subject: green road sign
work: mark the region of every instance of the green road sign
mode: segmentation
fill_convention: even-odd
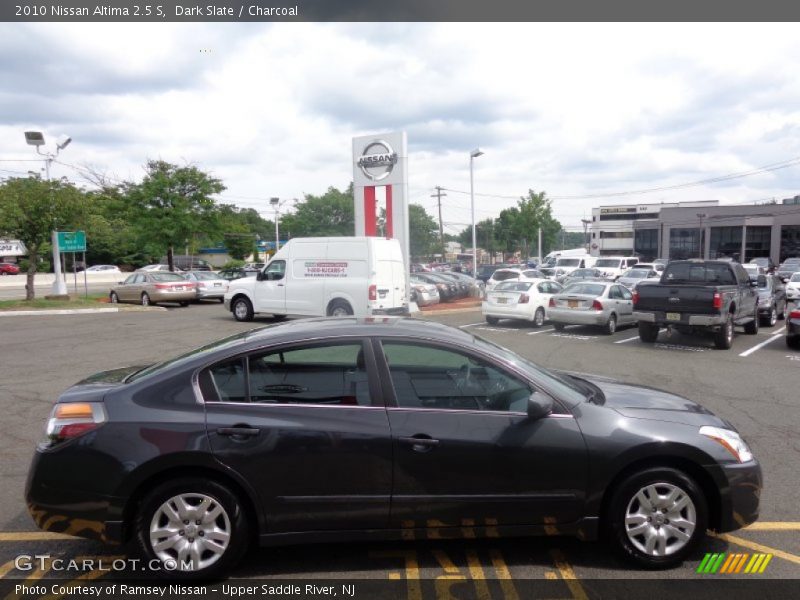
[[[82,252],[86,252],[86,236],[84,231],[78,231],[74,232],[57,232],[59,249],[60,253]]]

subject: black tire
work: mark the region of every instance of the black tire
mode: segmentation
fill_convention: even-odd
[[[340,299],[336,299],[331,302],[328,306],[327,311],[327,316],[348,316],[353,315],[353,310],[349,303],[345,301]]]
[[[287,315],[283,314],[273,314],[273,320],[276,321],[281,321],[286,319],[287,317]]]
[[[534,328],[540,328],[544,324],[545,318],[545,313],[544,308],[540,307],[536,309],[532,323]]]
[[[660,328],[653,323],[643,321],[639,321],[638,325],[639,337],[642,342],[647,343],[656,343]]]
[[[556,331],[562,331],[565,329],[565,325],[564,323],[556,322],[552,324],[554,325],[553,326]]]
[[[496,317],[490,316],[486,316],[485,319],[487,323],[491,325],[495,325],[498,324],[500,319]]]
[[[767,327],[774,327],[778,320],[778,313],[777,308],[774,304],[770,310],[769,314],[765,317],[763,317],[763,325]]]
[[[616,332],[617,324],[617,318],[615,314],[611,314],[607,322],[603,327],[603,332],[607,335],[612,335]]]
[[[149,296],[150,295],[145,292],[141,294],[141,305],[144,306],[149,306],[152,304]]]
[[[254,314],[253,307],[249,299],[243,296],[236,297],[231,304],[231,311],[234,317],[237,321],[244,322],[252,321]]]
[[[222,303],[224,303],[224,298],[219,298],[219,302]]]
[[[186,527],[173,536],[181,544],[179,537],[186,539],[186,544],[197,544],[200,551],[204,545],[200,540],[212,539],[210,532],[206,538],[204,529],[213,527],[229,534],[227,545],[215,560],[202,568],[170,570],[171,574],[184,579],[210,579],[225,575],[237,564],[247,550],[249,538],[246,515],[238,497],[224,486],[213,480],[189,477],[169,481],[158,486],[143,499],[135,519],[135,539],[138,550],[147,561],[166,561],[173,554],[176,561],[179,555],[175,549],[162,550],[160,555],[154,550],[150,527],[167,526],[166,518],[162,515],[160,519],[155,519],[161,508],[171,499],[182,496],[191,501],[200,502],[204,496],[210,500],[210,508],[215,511],[217,506],[221,509],[220,515],[203,527],[202,523],[192,522],[192,516],[200,517],[200,513],[190,514],[183,522]],[[210,551],[201,551],[200,560],[209,560]],[[178,507],[173,503],[173,509]],[[192,509],[197,505],[191,504]]]
[[[697,483],[687,474],[677,469],[666,467],[652,467],[629,476],[614,489],[604,517],[603,527],[609,539],[624,558],[642,567],[653,569],[665,569],[679,565],[705,536],[708,520],[707,501]],[[666,536],[681,533],[689,536],[686,541],[677,536],[665,538],[664,552],[672,548],[669,554],[660,555],[648,554],[646,550],[647,533],[660,530],[663,525]],[[677,506],[686,501],[686,506],[670,512],[665,512],[668,500],[665,496],[676,487],[679,491]],[[650,489],[656,490],[656,498],[649,498],[657,508],[641,503],[640,491],[646,499]],[[627,517],[634,517],[640,514],[650,514],[639,526],[632,518],[630,525],[626,525]],[[643,534],[628,534],[627,527],[645,527]],[[677,519],[673,518],[673,524],[669,522],[672,515],[677,516],[683,524],[676,527]],[[694,526],[690,533],[687,524],[693,520]],[[688,496],[687,502],[682,496]]]
[[[758,311],[757,307],[754,312],[753,320],[745,325],[744,328],[745,333],[749,335],[754,335],[758,333],[760,322]],[[773,322],[770,326],[774,326]],[[777,315],[774,319],[777,320]],[[773,306],[773,312],[775,309]]]
[[[190,303],[189,301],[180,301],[179,304],[182,307],[188,307]]]
[[[800,349],[800,336],[794,335],[796,336],[786,336],[786,343],[788,348],[795,349]]]
[[[109,302],[115,304],[119,303],[119,298],[117,294],[117,293],[112,291],[109,296]]]
[[[729,313],[724,324],[720,326],[718,330],[714,334],[714,339],[715,347],[719,349],[730,349],[732,346],[734,331],[733,318],[731,314]]]

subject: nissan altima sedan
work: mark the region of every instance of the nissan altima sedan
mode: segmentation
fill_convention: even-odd
[[[505,281],[498,284],[486,294],[486,298],[482,305],[482,313],[489,324],[497,324],[500,319],[507,318],[532,322],[534,327],[541,327],[547,317],[547,308],[552,295],[561,291],[562,287],[557,282],[541,279],[529,281]]]
[[[464,331],[428,321],[396,318],[366,319],[304,319],[240,334],[147,367],[129,367],[96,374],[68,389],[52,408],[44,439],[36,448],[25,491],[29,511],[40,528],[118,543],[133,540],[145,558],[172,566],[164,572],[199,577],[224,576],[243,555],[248,546],[321,541],[425,539],[429,536],[563,534],[592,540],[604,533],[622,555],[640,566],[661,569],[679,564],[703,539],[707,529],[725,533],[757,520],[762,479],[760,465],[733,426],[688,398],[594,376],[550,371]]]
[[[633,316],[632,293],[623,285],[611,282],[585,282],[571,284],[549,300],[548,316],[557,330],[563,330],[567,324],[599,326],[609,335],[614,333],[618,326],[637,323]]]

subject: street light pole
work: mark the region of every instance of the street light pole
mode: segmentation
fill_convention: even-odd
[[[697,213],[697,217],[699,218],[699,234],[700,254],[700,258],[703,259],[705,258],[703,219],[708,215],[705,213]]]
[[[56,153],[42,152],[39,148],[45,144],[43,133],[36,131],[25,131],[26,144],[35,146],[37,154],[44,156],[46,178],[49,186],[50,178],[50,166],[61,150],[65,149],[72,141],[71,137],[66,136],[56,143]],[[54,227],[51,234],[51,240],[53,259],[54,274],[55,278],[51,290],[51,295],[56,297],[69,295],[62,275],[60,257],[60,251],[58,241],[58,233]]]
[[[474,166],[473,168],[474,159],[484,154],[478,147],[470,152],[470,187],[471,209],[472,238],[473,270],[472,276],[476,279],[477,275],[478,265],[477,258],[477,245],[476,232],[475,213],[474,190]]]
[[[271,197],[270,200],[270,205],[274,208],[275,220],[275,252],[277,253],[279,246],[279,209],[281,202],[278,197]]]

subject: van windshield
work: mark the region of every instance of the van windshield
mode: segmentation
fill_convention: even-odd
[[[599,267],[620,268],[621,259],[598,259],[594,266]]]
[[[574,258],[562,258],[557,261],[557,266],[573,267],[577,267],[580,263],[580,259]]]

